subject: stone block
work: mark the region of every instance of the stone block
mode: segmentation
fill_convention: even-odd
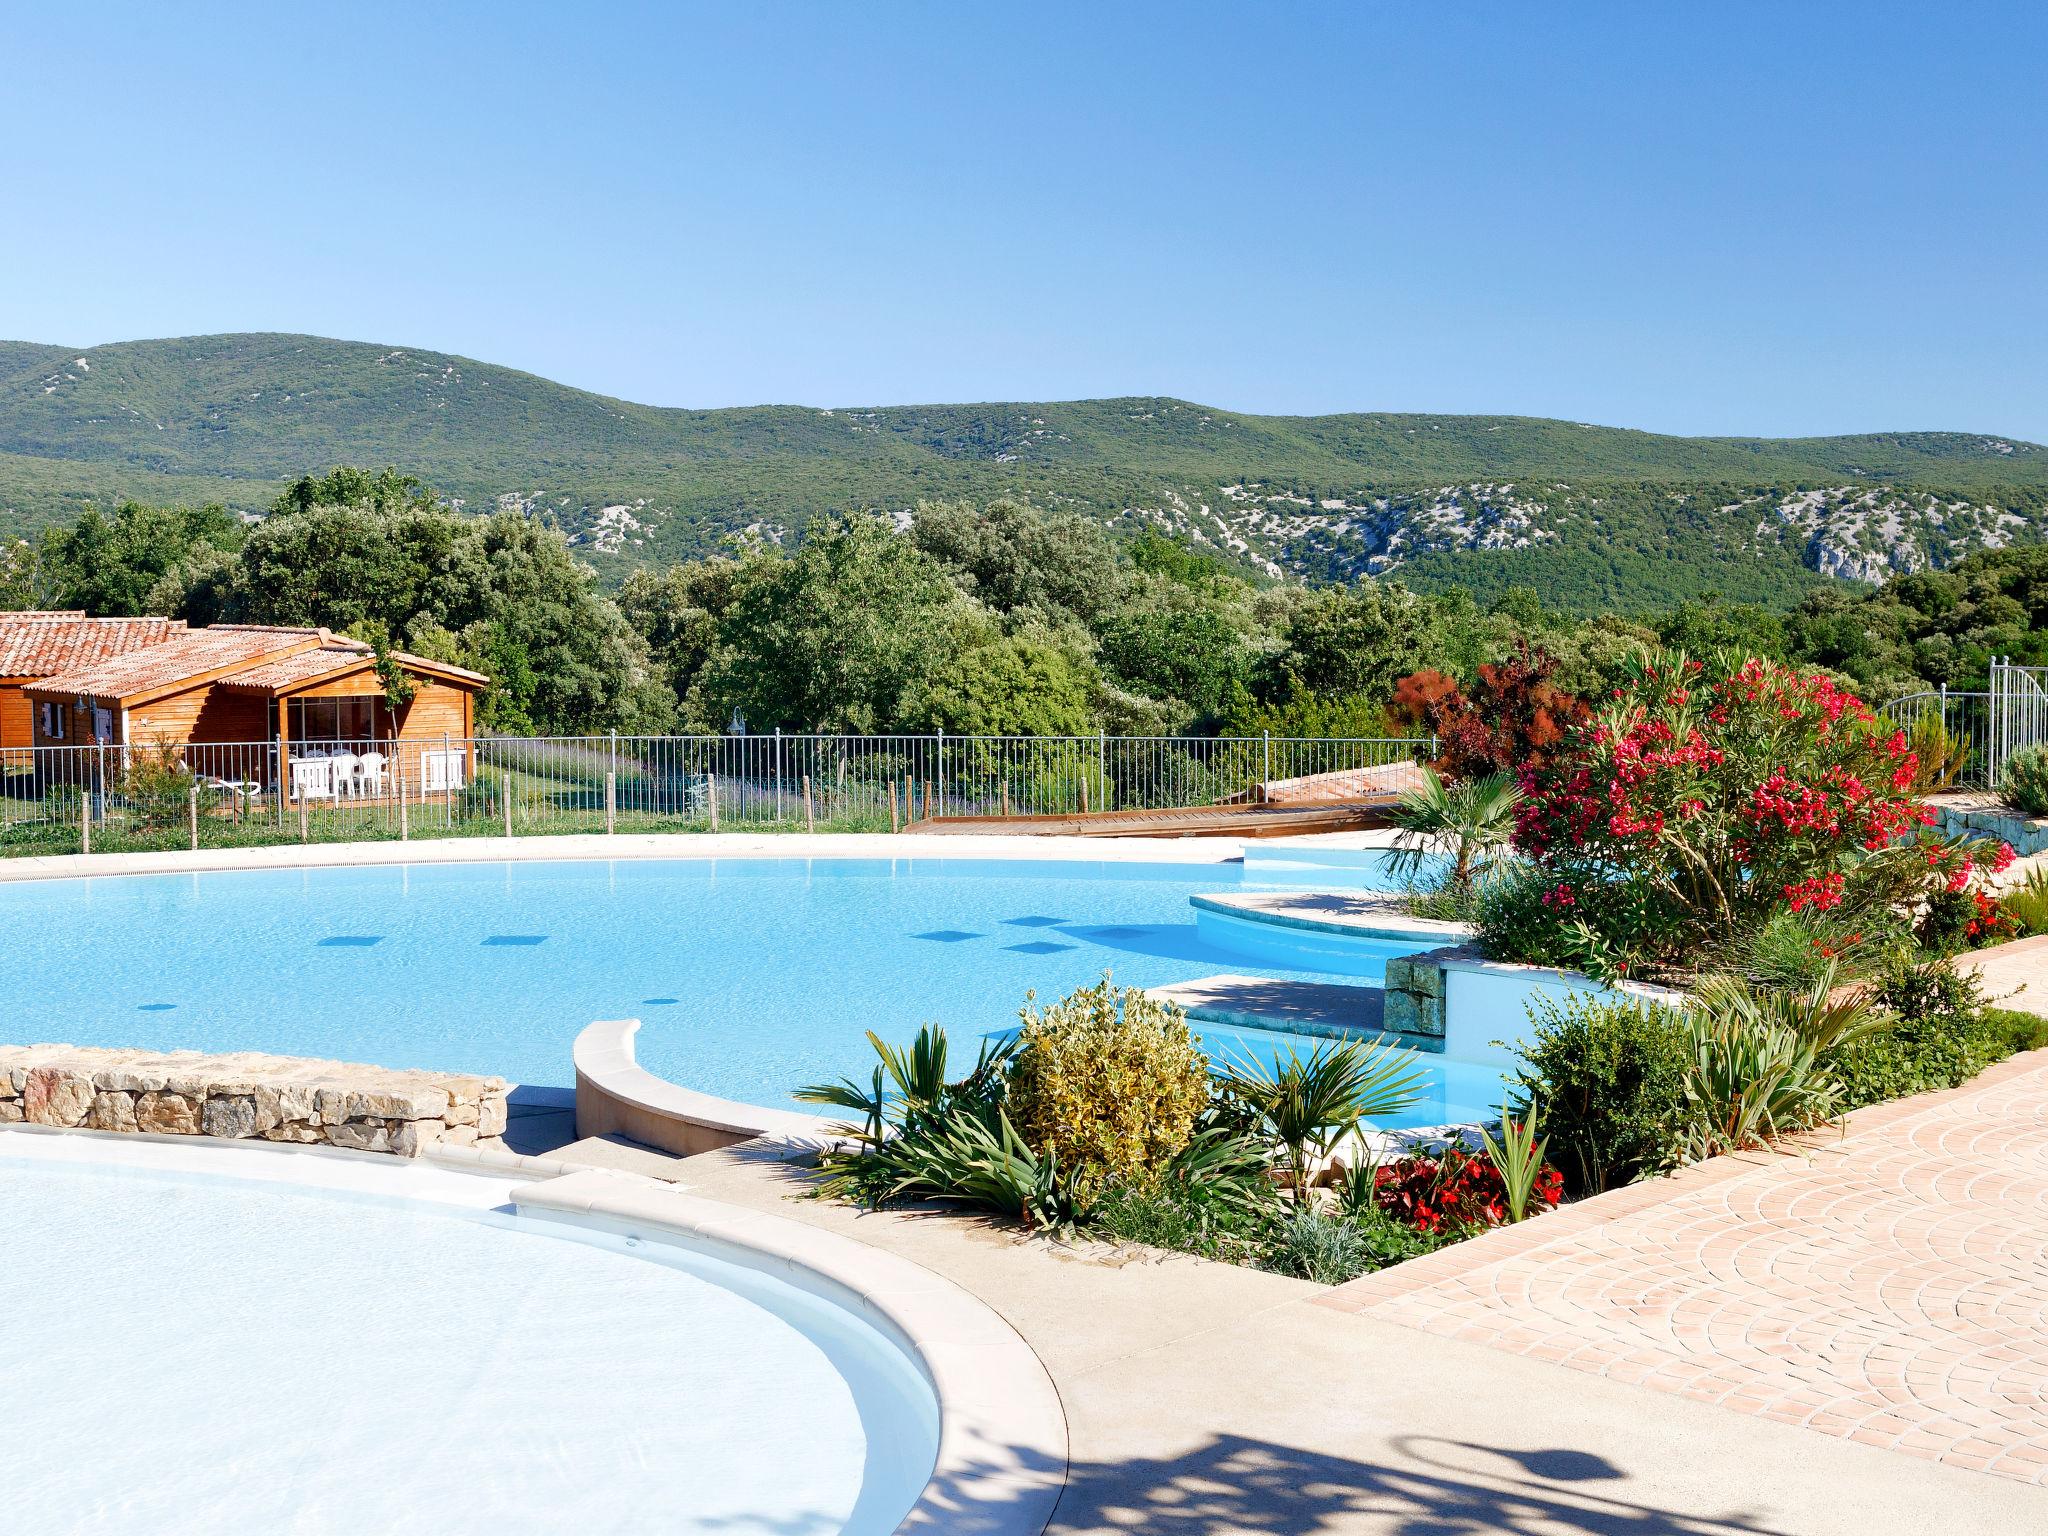
[[[96,1093],[85,1123],[88,1128],[107,1131],[132,1132],[137,1129],[134,1098],[129,1093],[114,1091],[101,1091]]]
[[[443,1119],[449,1107],[449,1096],[445,1090],[437,1087],[393,1087],[356,1091],[343,1095],[344,1120],[375,1118],[404,1120]]]
[[[136,1102],[135,1111],[137,1130],[161,1134],[200,1135],[198,1107],[192,1099],[182,1094],[162,1091],[143,1093]]]
[[[202,1135],[223,1138],[247,1138],[257,1133],[254,1094],[218,1094],[207,1097],[202,1107],[200,1121]]]
[[[390,1142],[391,1152],[404,1157],[416,1157],[424,1148],[440,1141],[447,1128],[443,1122],[435,1119],[406,1121],[393,1129]]]
[[[502,1091],[482,1100],[478,1107],[477,1133],[480,1138],[502,1136],[506,1128],[508,1116],[506,1099]]]
[[[167,1086],[167,1078],[162,1070],[152,1070],[144,1061],[133,1064],[104,1067],[93,1072],[93,1081],[97,1089],[130,1093],[164,1090]]]
[[[385,1152],[392,1150],[390,1130],[380,1121],[361,1121],[328,1125],[325,1129],[325,1139],[329,1145],[355,1150]]]
[[[60,1066],[35,1067],[28,1072],[21,1097],[25,1121],[29,1123],[58,1127],[76,1127],[84,1121],[92,1106],[95,1091],[89,1075]]]
[[[25,1117],[19,1099],[0,1100],[0,1124],[21,1123]]]

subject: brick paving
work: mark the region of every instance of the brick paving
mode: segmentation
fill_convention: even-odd
[[[2002,1062],[1962,1088],[1856,1112],[1843,1130],[1793,1153],[1721,1158],[1666,1179],[1613,1192],[1340,1287],[1317,1303],[1521,1354],[1855,1441],[2039,1485],[2048,1485],[2048,1050]]]

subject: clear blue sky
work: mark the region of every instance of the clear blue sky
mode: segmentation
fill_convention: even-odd
[[[1157,394],[1254,411],[1414,410],[1530,413],[1680,432],[1786,434],[1929,427],[2048,437],[2048,6],[2036,4],[1306,4],[888,4],[248,6],[14,4],[0,92],[0,336],[74,344],[226,330],[293,330],[451,350],[653,404],[844,404]]]

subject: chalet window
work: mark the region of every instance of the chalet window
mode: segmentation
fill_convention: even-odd
[[[41,705],[43,734],[51,740],[63,740],[66,736],[67,711],[64,706],[44,701]]]

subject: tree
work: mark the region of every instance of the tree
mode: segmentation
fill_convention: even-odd
[[[943,729],[954,734],[1013,736],[1076,736],[1093,732],[1097,674],[1084,647],[1039,626],[1005,636],[988,627],[979,639],[946,651],[927,674],[909,687],[900,719],[901,728],[922,733]]]
[[[979,507],[970,502],[919,502],[909,529],[914,542],[943,566],[966,578],[966,590],[1000,613],[1028,608],[1053,617],[1064,613],[1088,624],[1124,597],[1127,581],[1114,546],[1101,526],[1068,512],[1050,512],[1006,496]]]
[[[714,724],[738,709],[754,730],[885,732],[899,719],[908,693],[944,655],[954,621],[976,611],[929,556],[876,517],[858,516],[810,532],[792,555],[753,554],[734,575],[730,601],[718,622],[719,638],[692,690],[688,706],[692,718]]]
[[[302,481],[244,541],[225,613],[243,622],[313,625],[367,633],[379,625],[397,646],[487,672],[494,682],[481,704],[481,719],[494,728],[568,734],[610,728],[642,730],[664,727],[673,716],[674,699],[650,671],[645,646],[616,606],[596,592],[591,573],[576,560],[561,536],[523,512],[472,518],[442,508],[405,477],[337,471],[317,482]],[[352,495],[366,481],[371,490],[345,505],[306,500],[300,488],[331,484]]]
[[[1265,660],[1258,675],[1257,692],[1263,700],[1278,704],[1301,695],[1336,695],[1386,699],[1398,678],[1432,664],[1443,652],[1432,604],[1397,587],[1361,584],[1312,592],[1293,610],[1279,649]]]
[[[243,539],[240,521],[217,504],[194,508],[125,502],[111,520],[89,507],[72,527],[48,530],[37,555],[59,607],[81,608],[96,617],[182,612],[184,590],[178,574],[214,568],[222,554],[233,551]]]

